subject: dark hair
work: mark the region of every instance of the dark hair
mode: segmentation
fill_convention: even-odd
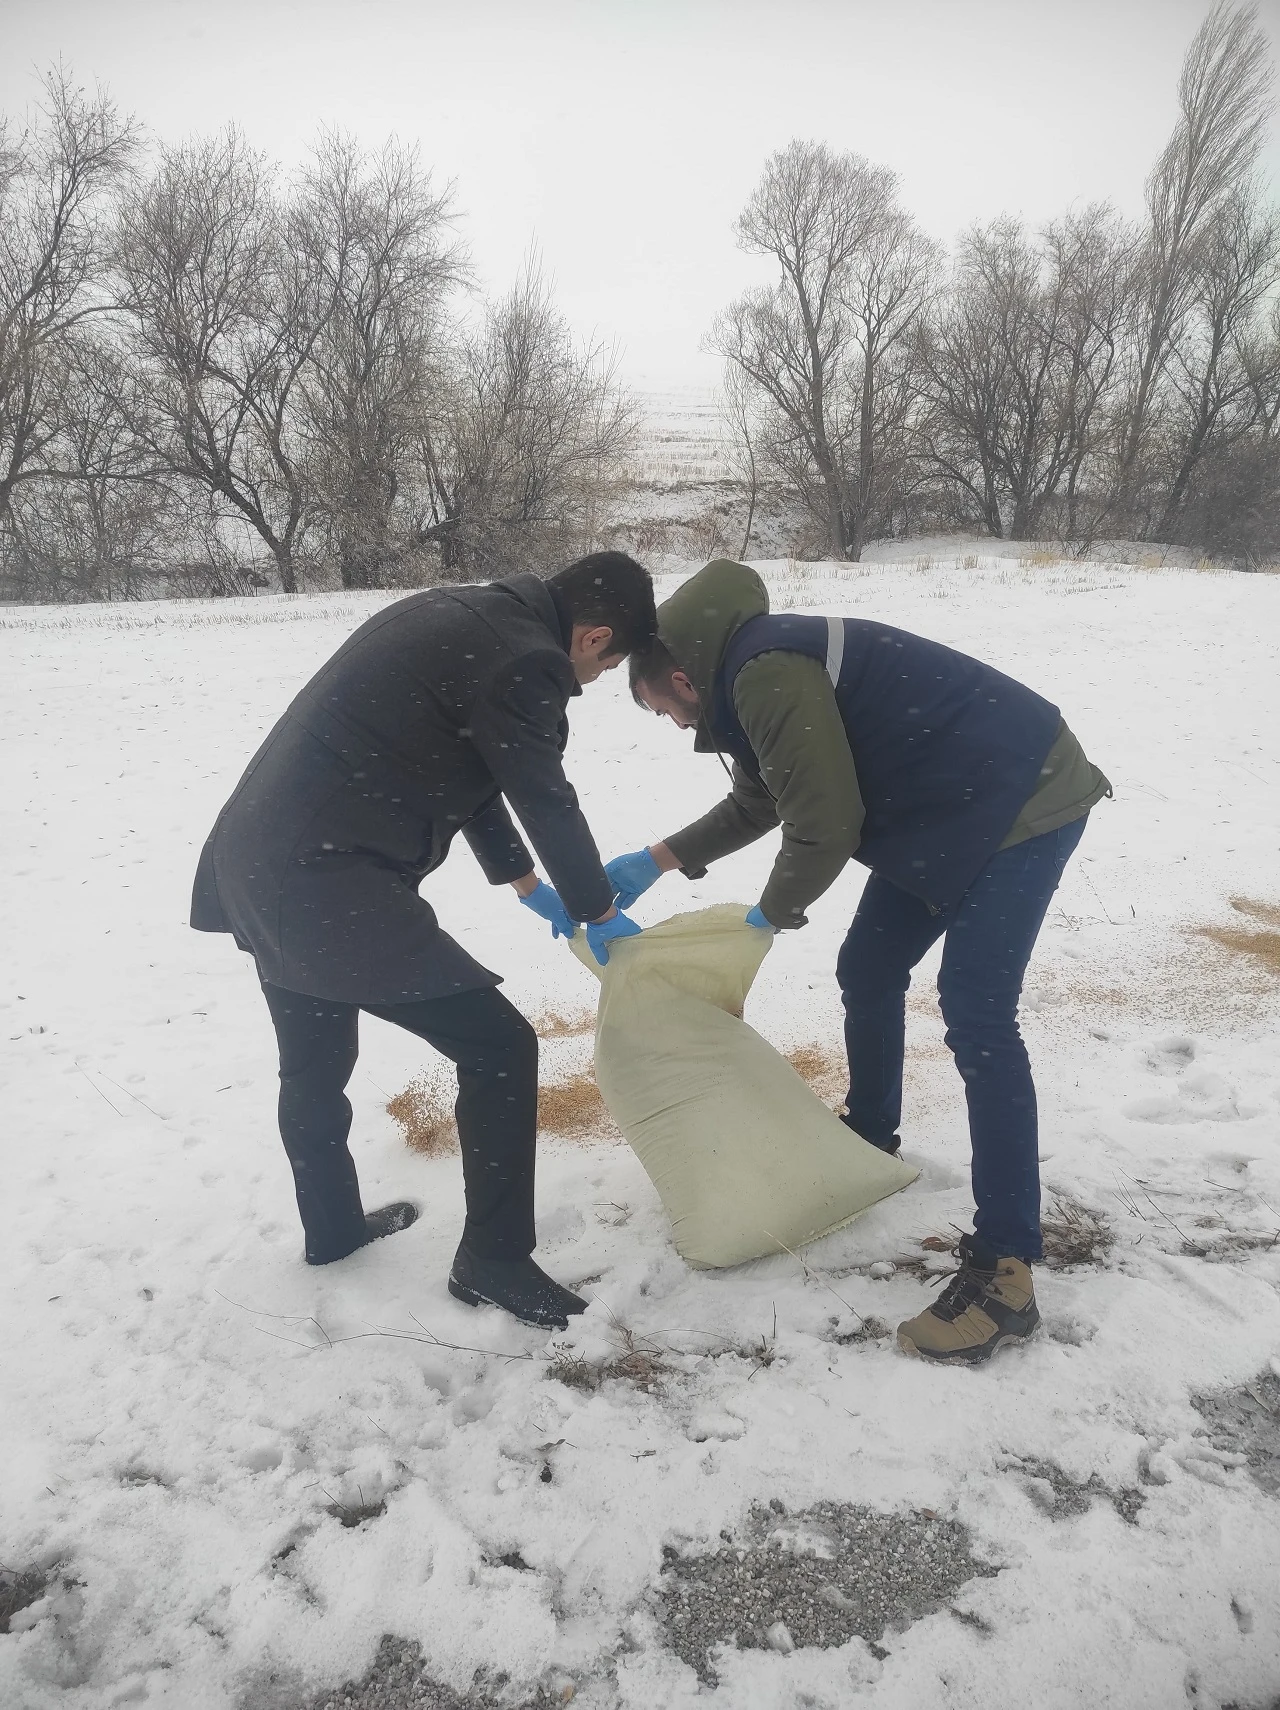
[[[606,626],[612,630],[609,655],[629,654],[651,644],[656,636],[657,620],[652,580],[648,571],[624,553],[609,551],[589,554],[549,577],[549,583],[570,623]]]
[[[629,679],[632,696],[640,705],[638,690],[641,684],[662,686],[664,690],[669,689],[672,675],[681,668],[665,644],[655,636],[646,647],[633,651],[629,663]]]

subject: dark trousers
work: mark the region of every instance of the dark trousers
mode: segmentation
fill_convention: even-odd
[[[455,1109],[462,1154],[467,1213],[462,1240],[478,1258],[525,1259],[535,1246],[533,1207],[537,1095],[538,1043],[536,1032],[519,1011],[493,987],[391,1006],[359,1006],[318,999],[264,984],[263,989],[276,1031],[280,1055],[279,1126],[293,1175],[309,1261],[320,1262],[343,1256],[365,1240],[364,1217],[355,1166],[347,1145],[353,1110],[344,1092],[357,1061],[359,1008],[414,1033],[456,1064],[459,1089]]]
[[[938,986],[948,1045],[965,1084],[971,1137],[975,1233],[1000,1255],[1032,1260],[1042,1257],[1036,1094],[1016,1015],[1024,973],[1053,894],[1085,827],[1085,818],[995,854],[959,902],[939,912],[874,873],[868,880],[836,967],[846,1013],[845,1029],[850,1071],[847,1124],[873,1144],[890,1141],[901,1119],[906,995],[913,969],[939,937],[946,935]]]

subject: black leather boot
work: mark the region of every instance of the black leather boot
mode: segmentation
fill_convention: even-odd
[[[470,1254],[464,1245],[457,1250],[448,1283],[449,1291],[456,1299],[473,1306],[492,1303],[526,1323],[547,1329],[566,1329],[570,1316],[584,1313],[587,1303],[549,1277],[530,1257],[518,1260],[485,1259]]]
[[[419,1214],[418,1207],[411,1202],[393,1202],[364,1215],[365,1238],[344,1252],[326,1257],[314,1257],[309,1254],[304,1255],[308,1264],[319,1265],[337,1262],[371,1242],[407,1228],[415,1222]]]

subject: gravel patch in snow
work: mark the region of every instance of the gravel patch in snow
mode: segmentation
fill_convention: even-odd
[[[1249,1383],[1210,1394],[1192,1397],[1193,1404],[1206,1421],[1214,1448],[1224,1452],[1244,1455],[1254,1479],[1263,1490],[1280,1496],[1280,1374],[1265,1372]]]
[[[1008,1470],[1023,1479],[1029,1496],[1056,1521],[1088,1513],[1095,1497],[1104,1498],[1110,1502],[1121,1519],[1133,1525],[1147,1497],[1138,1487],[1110,1488],[1095,1472],[1083,1483],[1072,1479],[1061,1467],[1047,1460],[1021,1458],[1010,1464]]]
[[[801,1647],[840,1647],[856,1636],[876,1645],[889,1630],[900,1631],[948,1602],[961,1585],[999,1570],[972,1557],[967,1528],[926,1511],[883,1514],[860,1505],[821,1503],[788,1518],[779,1504],[752,1512],[743,1541],[700,1556],[669,1551],[660,1602],[668,1640],[675,1652],[707,1682],[717,1679],[712,1652],[720,1645],[788,1652]]]
[[[535,1710],[569,1701],[562,1690],[550,1696],[540,1689],[535,1697],[514,1699],[497,1684],[491,1691],[480,1687],[461,1695],[429,1678],[420,1645],[388,1636],[383,1639],[372,1667],[360,1682],[349,1682],[308,1702],[304,1710]]]

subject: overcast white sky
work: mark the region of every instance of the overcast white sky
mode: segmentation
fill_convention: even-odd
[[[415,141],[441,178],[456,178],[465,235],[486,288],[504,287],[536,240],[574,324],[618,340],[628,380],[644,387],[716,382],[718,367],[697,346],[714,313],[755,275],[729,229],[770,151],[798,134],[861,152],[900,173],[902,198],[931,232],[947,242],[968,222],[1010,209],[1038,222],[1076,201],[1108,197],[1130,214],[1140,210],[1143,177],[1173,123],[1178,64],[1209,0],[522,0],[0,0],[0,111],[20,114],[37,94],[36,71],[60,56],[86,81],[101,80],[159,136],[173,140],[236,120],[256,144],[287,164],[297,161],[320,126],[340,126],[375,144],[391,132]],[[1274,41],[1280,40],[1280,0],[1264,0],[1260,9]],[[1267,170],[1280,187],[1280,147],[1274,127]]]

